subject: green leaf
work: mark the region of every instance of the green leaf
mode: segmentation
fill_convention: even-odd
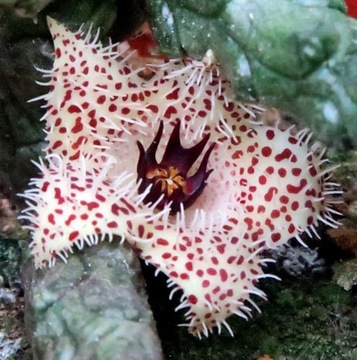
[[[268,106],[272,106],[296,117],[306,126],[318,133],[318,138],[329,144],[344,149],[357,145],[357,21],[345,15],[345,5],[343,0],[212,0],[208,1],[186,0],[149,0],[154,32],[158,40],[162,51],[172,56],[180,56],[183,51],[196,58],[202,58],[207,49],[212,49],[232,82],[238,99],[246,101],[258,101]]]

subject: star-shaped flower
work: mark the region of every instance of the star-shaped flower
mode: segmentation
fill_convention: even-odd
[[[263,273],[262,266],[269,260],[260,257],[262,250],[279,246],[306,231],[313,234],[319,220],[336,227],[328,197],[336,193],[335,184],[328,180],[329,170],[322,170],[322,153],[316,145],[310,148],[308,131],[281,130],[277,125],[265,125],[256,119],[265,109],[235,101],[229,80],[225,78],[211,50],[201,62],[190,58],[155,62],[142,68],[137,52],[126,47],[109,44],[106,48],[98,42],[98,35],[93,39],[80,31],[73,33],[57,22],[49,18],[49,26],[54,40],[55,58],[53,69],[44,74],[48,79],[49,93],[42,98],[46,100],[46,131],[48,144],[45,159],[38,164],[42,176],[32,180],[32,188],[25,193],[29,207],[23,216],[31,222],[33,241],[30,245],[36,266],[53,265],[58,257],[65,260],[74,245],[80,249],[116,235],[131,244],[143,259],[168,276],[168,285],[183,292],[182,302],[177,309],[188,307],[185,317],[191,334],[206,335],[216,326],[220,330],[222,323],[232,332],[225,319],[234,313],[246,319],[251,313],[250,305],[257,308],[250,295],[266,296],[257,286],[259,279],[269,276]]]

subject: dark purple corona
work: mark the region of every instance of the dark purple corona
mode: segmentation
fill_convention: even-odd
[[[150,191],[143,201],[146,203],[154,203],[161,199],[155,208],[164,209],[165,205],[170,204],[170,213],[174,214],[180,210],[181,206],[186,209],[193,204],[203,191],[208,177],[213,170],[206,170],[209,157],[216,143],[212,143],[208,149],[204,154],[200,164],[195,174],[188,176],[189,171],[202,152],[209,139],[210,135],[208,134],[199,142],[191,148],[186,148],[182,147],[180,139],[180,122],[178,121],[174,127],[160,163],[156,161],[156,154],[163,131],[163,122],[161,121],[157,132],[153,141],[146,150],[140,142],[137,142],[140,153],[137,168],[137,181],[140,182],[139,189],[139,193],[143,193],[151,184]]]

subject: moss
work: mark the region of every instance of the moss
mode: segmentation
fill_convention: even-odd
[[[18,241],[10,239],[0,239],[0,274],[3,278],[6,283],[10,282],[18,278],[19,278],[19,271],[21,259],[21,250],[19,246]]]
[[[177,327],[176,323],[183,322],[182,314],[174,313],[175,302],[169,303],[166,299],[166,290],[159,280],[151,280],[150,293],[150,300],[154,308],[166,358],[173,360],[191,360],[256,359],[266,354],[275,359],[295,360],[340,359],[355,359],[357,350],[357,300],[353,293],[345,291],[337,285],[328,280],[322,279],[312,281],[311,279],[277,282],[265,282],[265,290],[269,298],[268,302],[256,301],[262,310],[262,314],[254,314],[254,318],[247,322],[236,317],[232,317],[228,321],[235,334],[233,339],[224,329],[220,336],[215,335],[201,340],[194,338],[186,332],[186,328]]]

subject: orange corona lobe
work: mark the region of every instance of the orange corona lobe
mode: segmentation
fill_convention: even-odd
[[[165,168],[160,167],[151,171],[146,174],[146,178],[154,181],[154,187],[158,184],[161,185],[161,193],[165,194],[169,198],[175,190],[181,189],[183,193],[187,193],[186,182],[185,178],[180,174],[178,168],[170,166],[171,167]]]

